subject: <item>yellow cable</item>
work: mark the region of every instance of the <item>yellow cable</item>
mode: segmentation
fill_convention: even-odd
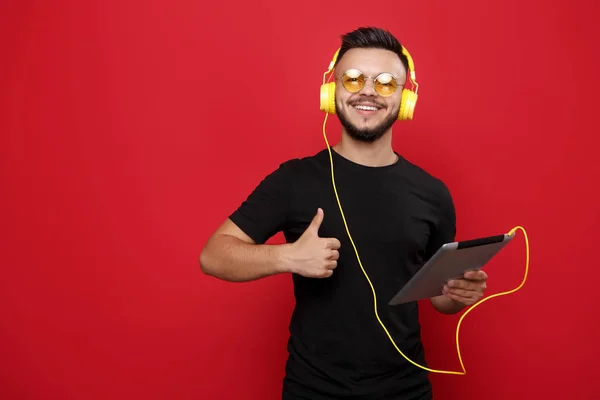
[[[396,350],[408,361],[414,365],[427,371],[435,373],[462,375],[466,375],[466,370],[464,366],[460,351],[459,338],[459,334],[461,323],[465,316],[477,306],[490,299],[496,297],[513,293],[520,289],[524,284],[527,277],[529,266],[529,244],[526,231],[523,227],[517,226],[510,231],[509,235],[514,234],[518,228],[522,230],[525,238],[526,246],[526,263],[525,274],[521,283],[518,287],[510,291],[498,293],[482,299],[478,302],[472,305],[461,317],[457,325],[456,334],[456,344],[458,357],[463,371],[451,371],[430,369],[415,362],[408,358],[398,347],[391,336],[389,332],[379,317],[377,306],[377,297],[372,283],[362,264],[355,244],[350,233],[339,198],[335,182],[333,159],[331,149],[326,136],[325,128],[328,114],[326,113],[323,125],[323,134],[329,153],[331,169],[332,183],[342,218],[349,238],[355,251],[358,262],[372,290],[374,301],[374,311],[377,319],[386,333]]]

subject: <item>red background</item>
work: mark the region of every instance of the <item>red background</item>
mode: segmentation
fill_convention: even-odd
[[[0,294],[0,396],[4,399],[277,399],[286,355],[287,325],[293,302],[289,275],[245,284],[230,284],[202,276],[197,259],[208,236],[260,181],[284,159],[312,154],[324,148],[317,94],[322,77],[342,33],[369,23],[391,29],[413,54],[421,87],[414,121],[396,125],[394,140],[396,150],[444,180],[452,190],[457,207],[459,239],[499,233],[523,224],[531,239],[531,271],[525,286],[515,294],[491,300],[465,317],[460,333],[467,376],[432,375],[436,399],[597,399],[598,352],[598,263],[594,255],[599,237],[597,140],[598,2],[481,1],[335,2],[216,1],[137,1],[4,1],[0,6],[0,147],[2,224]],[[458,316],[444,317],[424,303],[422,317],[429,361],[434,368],[459,370],[454,338]],[[490,294],[515,288],[522,279],[526,260],[522,232],[488,267]],[[332,144],[340,135],[336,118],[327,127]]]

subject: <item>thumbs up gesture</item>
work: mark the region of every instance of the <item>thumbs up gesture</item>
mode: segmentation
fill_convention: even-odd
[[[291,245],[289,255],[292,267],[291,271],[305,277],[316,278],[326,278],[332,276],[334,270],[337,266],[337,261],[339,257],[339,249],[341,245],[340,241],[335,238],[322,238],[317,234],[324,217],[323,209],[319,208],[311,223],[299,239]]]

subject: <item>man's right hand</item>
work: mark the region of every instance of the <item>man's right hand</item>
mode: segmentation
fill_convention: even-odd
[[[334,270],[337,266],[337,261],[339,257],[339,249],[341,245],[340,241],[335,238],[319,238],[318,231],[323,220],[324,214],[323,210],[319,208],[311,223],[299,239],[295,242],[289,245],[288,249],[287,260],[290,264],[290,271],[305,277],[312,278],[326,278],[332,276]]]

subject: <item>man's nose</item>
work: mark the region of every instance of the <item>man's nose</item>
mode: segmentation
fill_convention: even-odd
[[[361,94],[365,95],[374,96],[378,94],[375,90],[375,84],[374,79],[370,78],[366,78],[365,81],[364,85],[360,92]]]

